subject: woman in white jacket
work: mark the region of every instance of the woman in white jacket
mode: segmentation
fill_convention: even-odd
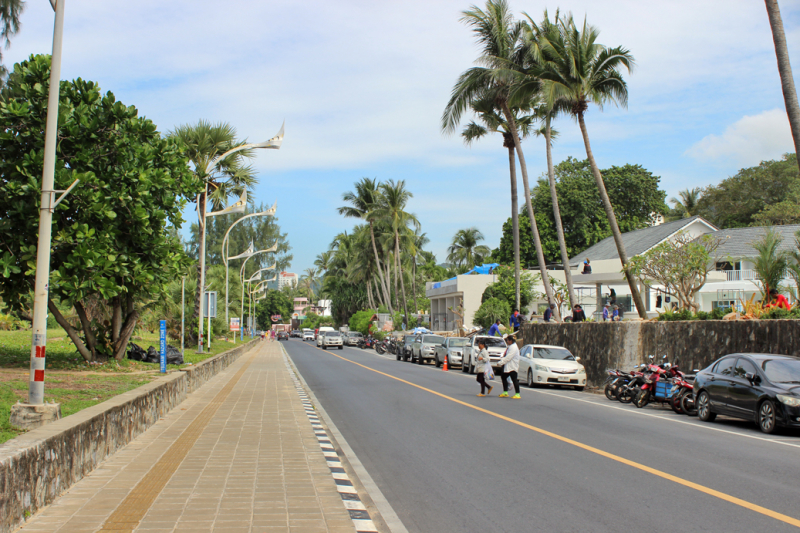
[[[515,394],[511,399],[520,399],[520,390],[518,376],[520,353],[514,335],[508,334],[503,337],[507,347],[506,352],[499,362],[503,367],[501,378],[504,391],[499,397],[504,398],[508,397],[508,383],[506,378],[510,377],[515,390]]]
[[[479,352],[477,356],[476,370],[477,376],[477,381],[481,386],[481,392],[476,396],[483,397],[491,393],[493,387],[486,383],[485,378],[486,365],[490,365],[490,357],[485,345],[485,341],[481,339],[478,342]]]

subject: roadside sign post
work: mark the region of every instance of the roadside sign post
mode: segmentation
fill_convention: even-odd
[[[161,320],[160,323],[160,373],[166,373],[167,360],[166,355],[167,350],[166,329],[166,320]]]
[[[239,332],[240,328],[240,318],[238,317],[231,317],[230,320],[230,325],[229,327],[231,332],[233,332],[233,338],[234,344],[235,344],[237,333]]]
[[[207,319],[207,347],[209,351],[211,348],[211,318],[216,318],[216,311],[217,291],[205,291],[202,303],[203,311],[202,316]]]

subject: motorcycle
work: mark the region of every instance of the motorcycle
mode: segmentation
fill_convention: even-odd
[[[383,354],[387,352],[388,348],[388,341],[384,340],[385,341],[379,341],[375,343],[375,349],[377,353],[382,355]]]
[[[645,364],[639,365],[629,374],[630,378],[628,382],[619,384],[616,391],[616,399],[622,403],[631,403],[638,393],[645,380]]]
[[[654,357],[650,356],[651,362],[647,368],[648,373],[643,384],[634,400],[634,405],[639,408],[646,406],[651,402],[668,403],[678,414],[682,414],[678,404],[676,405],[674,401],[676,392],[671,385],[674,380],[682,378],[683,374],[678,367],[677,363],[673,365],[666,362],[666,354],[661,364],[655,364],[653,361]]]

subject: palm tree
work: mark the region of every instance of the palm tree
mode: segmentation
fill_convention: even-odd
[[[497,108],[495,100],[487,96],[483,98],[474,100],[471,105],[472,111],[482,123],[481,125],[472,120],[462,131],[462,136],[467,144],[471,145],[474,141],[483,137],[490,132],[498,132],[503,134],[503,146],[508,150],[511,190],[512,233],[513,239],[515,270],[515,287],[516,309],[520,308],[520,273],[519,215],[514,140],[507,122],[502,115],[502,111]],[[523,139],[528,136],[535,118],[532,114],[519,115],[524,111],[514,106],[512,112]]]
[[[314,286],[316,282],[316,276],[317,272],[316,269],[310,268],[305,269],[305,274],[302,278],[302,281],[311,305],[313,305],[314,291]]]
[[[482,262],[485,257],[489,255],[491,251],[488,246],[479,244],[479,242],[485,240],[483,235],[476,227],[458,230],[453,238],[452,243],[448,248],[448,260],[463,269],[469,270],[475,267],[477,263]]]
[[[681,213],[681,218],[686,218],[694,215],[703,189],[699,188],[686,189],[678,193],[680,199],[673,197],[669,201],[674,204],[674,209]]]
[[[184,124],[178,127],[168,135],[179,140],[184,145],[185,153],[193,165],[195,175],[207,183],[206,191],[198,195],[198,221],[199,229],[198,250],[204,250],[204,234],[203,227],[208,200],[217,209],[223,206],[230,196],[240,196],[245,189],[251,190],[257,182],[253,168],[244,164],[244,159],[252,156],[252,150],[243,150],[232,154],[221,161],[213,169],[209,168],[213,160],[241,143],[237,138],[235,128],[226,123],[212,123],[202,120],[195,125]],[[192,322],[196,321],[200,313],[201,293],[202,288],[198,282]],[[200,262],[198,261],[198,279],[200,279]]]
[[[20,17],[25,7],[25,0],[0,0],[0,41],[4,41],[5,48],[9,47],[11,37],[15,35],[19,30],[20,26]],[[5,66],[0,65],[0,77],[4,78],[8,71]],[[2,59],[2,54],[0,54],[0,59]]]
[[[380,203],[375,211],[375,215],[385,220],[394,233],[394,257],[396,273],[400,277],[403,310],[406,318],[408,317],[404,277],[401,273],[400,246],[400,234],[401,228],[405,230],[412,224],[417,230],[421,227],[415,215],[405,211],[408,202],[414,195],[406,189],[404,180],[395,181],[390,180],[380,185],[381,192]]]
[[[372,246],[376,262],[378,266],[378,275],[384,295],[385,300],[391,314],[393,314],[389,292],[389,279],[384,280],[383,274],[380,268],[380,261],[376,242],[374,225],[375,219],[374,212],[379,202],[380,193],[377,180],[365,178],[355,184],[355,192],[347,192],[343,194],[343,200],[351,205],[349,205],[338,208],[338,213],[346,217],[363,219],[369,223]]]
[[[753,261],[753,269],[760,284],[764,301],[768,301],[770,290],[779,288],[780,283],[786,275],[790,266],[790,255],[781,249],[782,237],[780,233],[771,228],[764,233],[761,239],[750,244],[758,252]]]
[[[333,251],[327,250],[317,255],[314,264],[317,268],[319,272],[325,273],[329,270],[333,257]]]
[[[795,146],[795,153],[800,154],[800,106],[795,87],[781,15],[777,0],[765,0],[766,7],[770,23],[775,48],[785,105]],[[800,169],[800,158],[798,158],[798,164]]]
[[[591,102],[601,107],[608,102],[626,107],[628,91],[620,70],[624,68],[631,72],[634,65],[634,59],[628,50],[621,47],[609,48],[597,43],[598,29],[584,22],[582,29],[578,29],[571,14],[557,19],[558,37],[548,31],[546,40],[539,36],[539,46],[541,50],[541,62],[537,74],[543,84],[543,94],[548,105],[569,105],[571,113],[578,121],[592,172],[595,179],[633,300],[641,318],[646,318],[646,312],[636,280],[628,265],[628,258],[613,208],[602,177],[593,154],[585,121],[585,113]]]
[[[521,58],[523,23],[514,21],[506,0],[489,0],[484,11],[475,6],[463,13],[462,21],[471,26],[478,42],[483,48],[477,62],[487,66],[473,67],[461,74],[454,87],[442,117],[442,129],[446,132],[453,132],[460,121],[462,115],[471,105],[473,101],[485,98],[493,98],[508,123],[519,161],[523,182],[526,204],[543,284],[549,302],[554,303],[554,294],[550,283],[532,203],[527,168],[517,125],[509,104],[509,96]],[[560,320],[560,314],[556,308],[556,320]]]

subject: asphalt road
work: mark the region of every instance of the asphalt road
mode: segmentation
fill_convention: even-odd
[[[393,356],[355,348],[324,351],[294,338],[283,345],[306,382],[410,532],[645,531],[783,532],[800,530],[800,436],[788,432],[768,437],[746,422],[726,420],[710,424],[657,408],[638,409],[606,400],[604,396],[567,390],[522,388],[522,400],[500,399],[497,386],[492,397],[476,398],[479,387],[472,375],[396,361]]]

